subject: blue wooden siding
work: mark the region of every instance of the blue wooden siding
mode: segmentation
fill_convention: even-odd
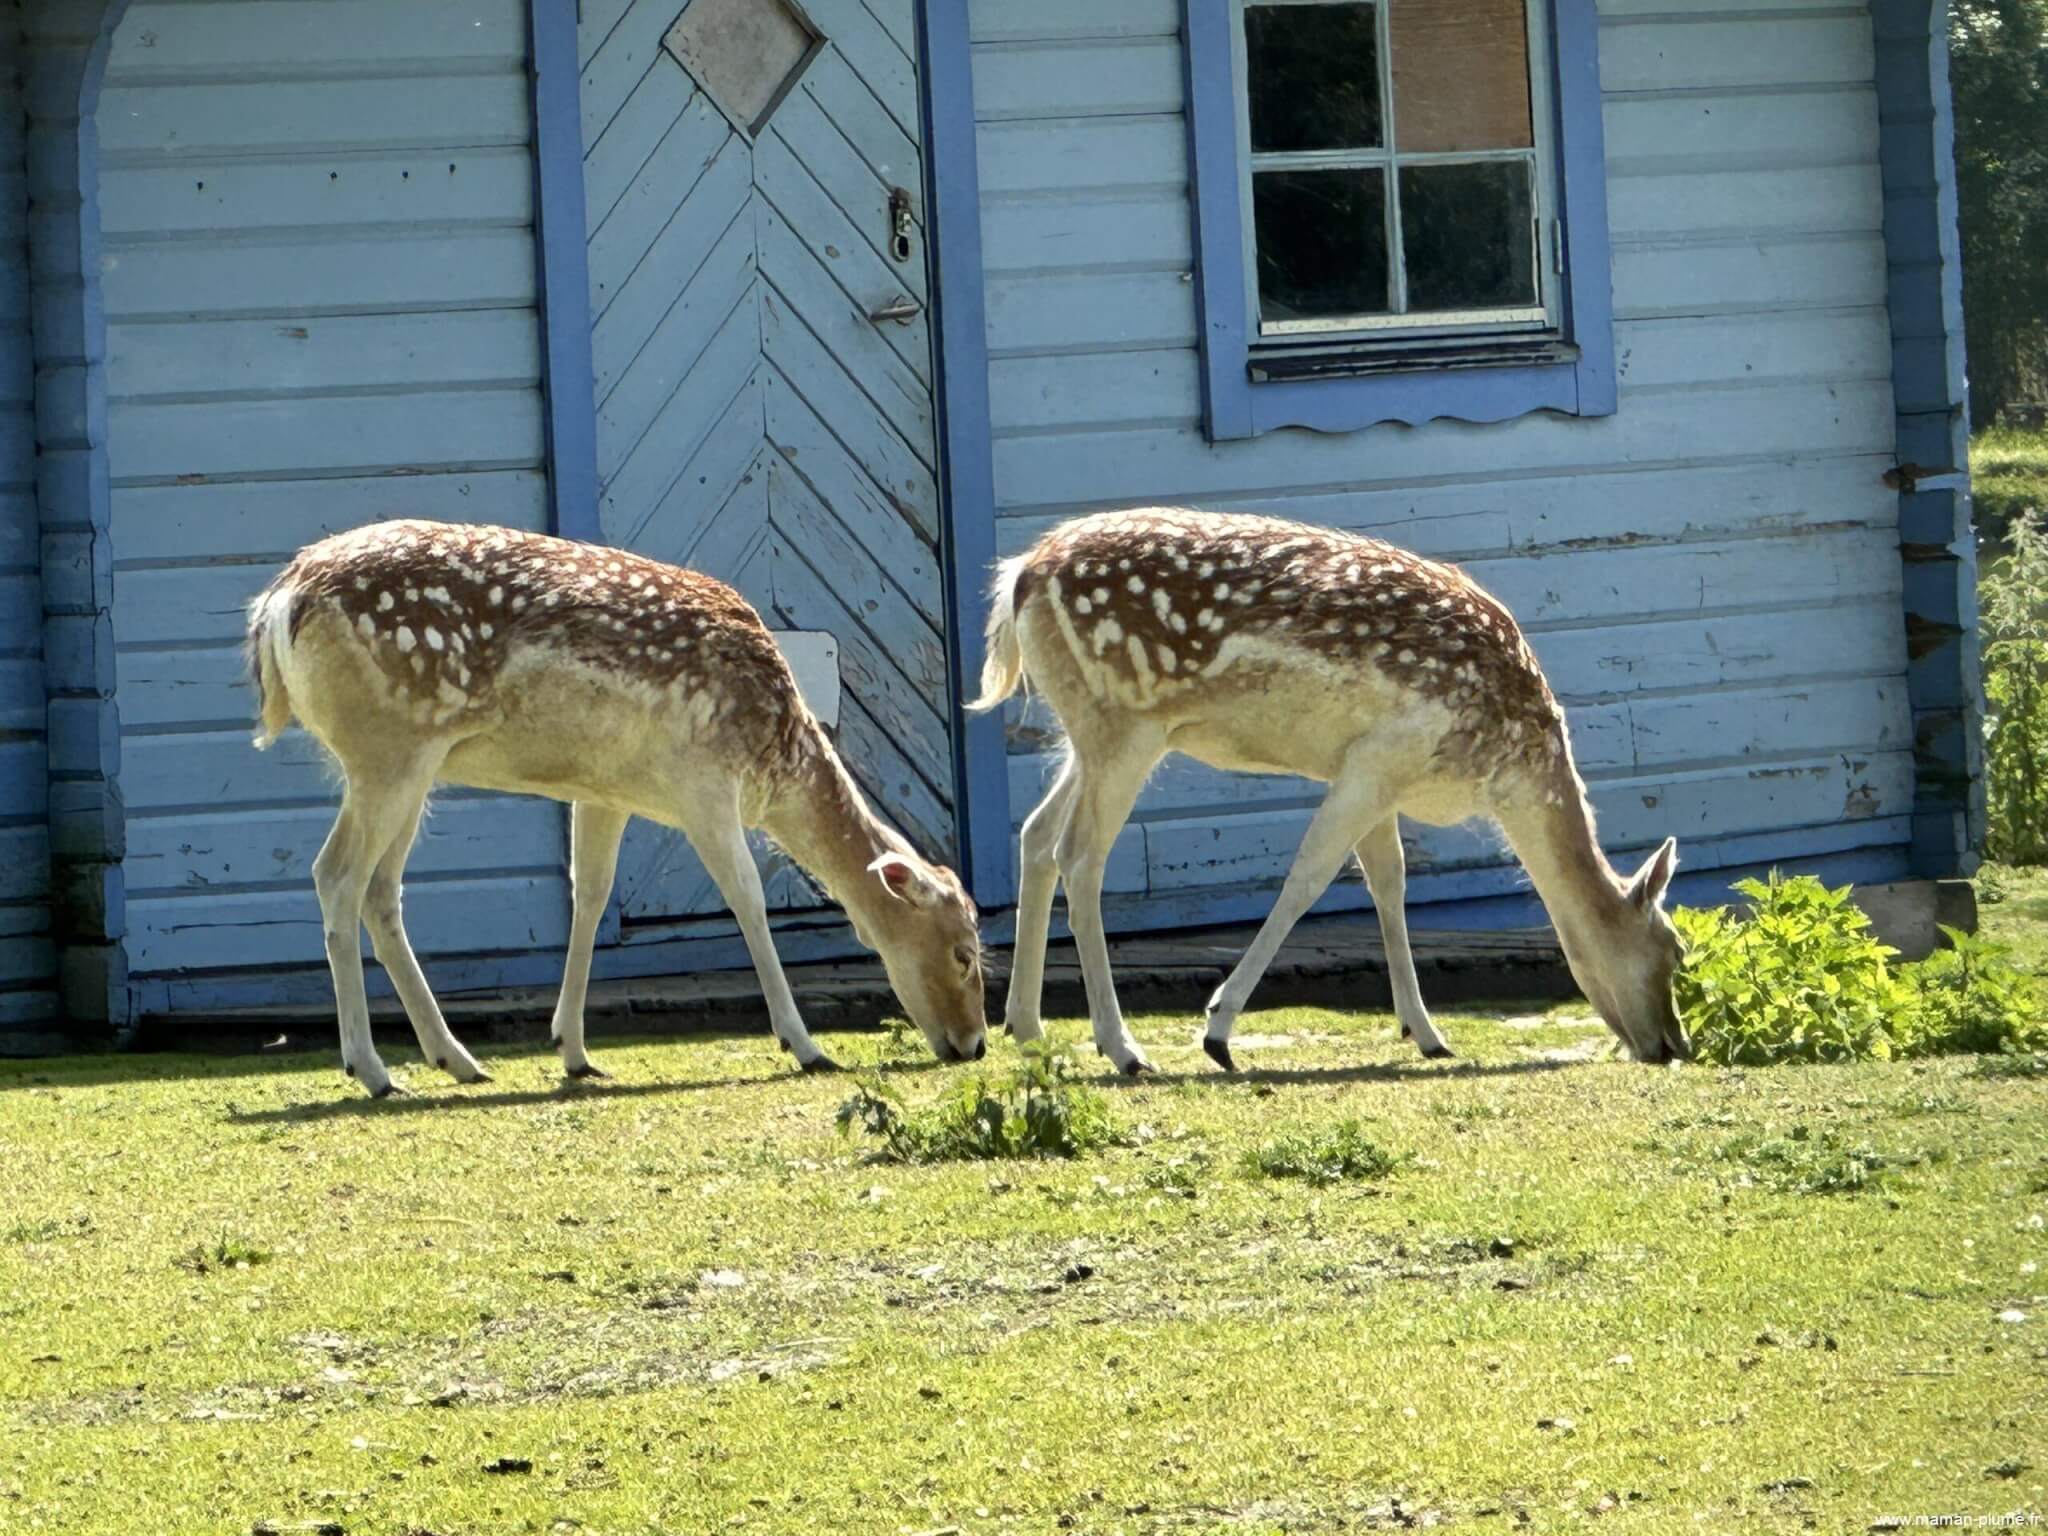
[[[1565,701],[1610,848],[1637,848],[1675,831],[1694,865],[1902,846],[1910,839],[1915,785],[1895,494],[1881,482],[1895,442],[1872,23],[1860,10],[1785,0],[1731,14],[1685,0],[1603,0],[1600,36],[1620,403],[1612,418],[1382,427],[1341,436],[1282,431],[1252,442],[1211,444],[1202,435],[1177,0],[1059,1],[1028,7],[976,0],[971,3],[999,548],[1012,552],[1059,518],[1093,506],[1163,501],[1259,510],[1360,530],[1466,565],[1517,612]],[[1175,762],[1150,788],[1110,867],[1126,924],[1219,917],[1285,871],[1319,791],[1296,780],[1236,778]],[[1514,888],[1492,839],[1454,828],[1410,840],[1417,900],[1493,894]],[[1044,720],[1022,708],[1010,715],[1012,820],[1022,820],[1049,776]],[[1333,904],[1363,903],[1353,884]]]
[[[778,627],[829,630],[838,638],[845,691],[837,735],[853,770],[891,818],[927,853],[951,856],[954,768],[928,323],[874,323],[868,311],[900,295],[929,300],[922,242],[921,122],[913,0],[812,0],[803,7],[826,42],[755,141],[738,132],[659,44],[680,9],[672,0],[590,0],[580,12],[581,100],[600,525],[606,540],[731,581]],[[679,834],[636,823],[622,853],[618,890],[625,942],[636,945],[721,931],[723,900]],[[913,193],[914,259],[899,264],[887,254],[889,188]],[[821,897],[793,869],[767,869],[771,908],[817,908]]]
[[[251,705],[237,654],[245,602],[299,546],[328,532],[394,514],[548,527],[534,229],[532,137],[525,0],[241,0],[237,3],[136,3],[115,30],[96,112],[108,407],[105,431],[125,842],[126,960],[136,978],[252,966],[318,966],[324,952],[309,868],[335,812],[335,778],[308,737],[294,732],[267,755],[248,746]],[[412,863],[408,925],[422,954],[443,956],[554,947],[567,931],[560,812],[554,805],[452,792],[438,798]],[[164,988],[142,980],[148,1005]]]
[[[0,2],[0,1049],[38,1044],[56,1023],[55,956],[50,933],[47,718],[42,662],[39,522],[35,486],[34,367],[28,256],[28,194],[19,6]]]

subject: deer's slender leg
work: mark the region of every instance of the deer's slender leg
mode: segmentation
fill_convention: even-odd
[[[1071,755],[1062,765],[1050,791],[1026,819],[1021,830],[1019,883],[1015,935],[1005,1019],[1007,1032],[1020,1041],[1034,1041],[1043,1037],[1040,1015],[1045,957],[1052,902],[1059,876],[1057,849],[1072,812],[1076,774]]]
[[[1362,832],[1389,814],[1389,800],[1379,774],[1354,753],[1313,818],[1272,910],[1237,966],[1209,1002],[1203,1046],[1212,1059],[1227,1070],[1236,1069],[1228,1042],[1234,1023],[1287,934],[1333,880]]]
[[[361,923],[365,893],[381,858],[416,817],[432,780],[432,763],[417,759],[398,768],[369,774],[347,764],[347,782],[341,811],[313,867],[314,880],[322,911],[325,945],[336,995],[344,1069],[375,1096],[385,1096],[395,1087],[372,1042],[361,954]]]
[[[590,1063],[585,1050],[585,1007],[596,932],[612,887],[623,833],[630,815],[589,801],[577,801],[572,808],[571,870],[573,893],[572,925],[561,989],[550,1033],[560,1053],[568,1077],[606,1076]]]
[[[719,813],[692,821],[684,830],[740,926],[759,978],[775,1037],[793,1053],[803,1071],[836,1070],[836,1064],[827,1057],[805,1028],[775,949],[767,917],[763,886],[738,813],[735,793],[725,797]]]
[[[1356,851],[1380,920],[1396,1012],[1404,1037],[1413,1038],[1426,1058],[1444,1058],[1453,1054],[1431,1022],[1422,998],[1409,940],[1405,914],[1405,857],[1399,834],[1398,818],[1390,814],[1355,844]]]
[[[378,862],[365,890],[363,914],[376,958],[388,974],[411,1022],[424,1058],[461,1083],[489,1081],[489,1076],[450,1030],[411,947],[402,922],[402,871],[415,840],[424,808],[424,796]]]
[[[1079,951],[1097,1049],[1127,1075],[1153,1070],[1150,1062],[1125,1028],[1114,987],[1101,911],[1101,892],[1110,848],[1129,815],[1157,755],[1125,749],[1112,755],[1077,755],[1071,812],[1058,841],[1058,864],[1067,895],[1069,920]]]

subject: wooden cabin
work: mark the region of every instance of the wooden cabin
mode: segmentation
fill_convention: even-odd
[[[1000,942],[1013,889],[1013,836],[1049,773],[1046,718],[967,719],[988,563],[1079,509],[1163,502],[1260,510],[1372,533],[1466,566],[1515,610],[1565,701],[1608,844],[1620,857],[1677,833],[1691,901],[1769,864],[1869,882],[1969,873],[1981,838],[1978,680],[1944,9],[1920,0],[1762,0],[1738,10],[1683,0],[0,0],[0,1035],[16,1050],[115,1035],[142,1017],[318,1001],[329,994],[309,867],[334,813],[331,773],[301,732],[256,755],[239,647],[244,603],[297,547],[328,532],[392,515],[484,520],[616,543],[730,579],[792,638],[864,783],[920,846],[961,865]],[[569,915],[562,807],[447,792],[411,861],[410,931],[444,991],[552,982]],[[1290,859],[1317,787],[1173,764],[1151,785],[1110,866],[1111,924],[1131,932],[1259,917]],[[667,974],[746,963],[702,869],[671,834],[636,824],[600,942],[599,975]],[[1539,916],[1493,835],[1413,829],[1417,927],[1525,925]],[[852,936],[807,882],[764,850],[787,958],[850,953]],[[1353,878],[1324,910],[1367,905]]]

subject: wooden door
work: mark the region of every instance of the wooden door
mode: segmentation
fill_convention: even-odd
[[[602,532],[609,541],[732,581],[776,628],[829,632],[836,639],[843,687],[837,737],[851,768],[887,816],[928,854],[953,857],[954,819],[927,296],[914,0],[695,0],[584,0],[580,42]],[[618,893],[625,923],[656,924],[719,910],[724,904],[678,834],[636,822],[622,856]],[[815,907],[820,895],[790,869],[770,872],[771,907]]]

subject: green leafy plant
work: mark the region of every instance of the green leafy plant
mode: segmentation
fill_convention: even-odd
[[[1783,1136],[1772,1137],[1752,1131],[1725,1142],[1713,1152],[1715,1161],[1740,1167],[1742,1182],[1758,1184],[1780,1193],[1811,1194],[1853,1194],[1894,1187],[1902,1170],[1947,1160],[1943,1150],[1900,1154],[1884,1152],[1863,1143],[1850,1145],[1833,1129],[1824,1129],[1816,1136],[1804,1125],[1795,1125]]]
[[[2048,864],[2048,532],[2037,513],[2017,517],[2010,527],[2011,555],[1986,570],[1978,585],[1986,709],[1987,851],[1992,858],[2011,864]]]
[[[2035,979],[2012,964],[2003,945],[1943,925],[1950,946],[1905,969],[1904,975],[1914,997],[1907,1053],[1921,1055],[1956,1053],[2021,1053],[2048,1048],[2048,997]]]
[[[1888,966],[1894,951],[1870,934],[1868,919],[1851,901],[1848,887],[1831,890],[1809,875],[1786,879],[1774,870],[1767,881],[1745,880],[1735,886],[1754,905],[1747,917],[1727,909],[1676,909],[1672,916],[1688,951],[1676,981],[1679,1006],[1700,1060],[1726,1065],[1889,1059],[1898,1053],[1892,1026],[1911,1000]]]
[[[978,1073],[930,1105],[914,1110],[875,1072],[860,1074],[853,1094],[839,1107],[836,1120],[842,1134],[878,1138],[885,1158],[906,1163],[1077,1156],[1124,1140],[1103,1094],[1074,1080],[1070,1061],[1039,1042],[1020,1048],[1018,1064],[1000,1081]]]
[[[1391,1152],[1371,1141],[1359,1119],[1351,1118],[1326,1127],[1292,1129],[1244,1153],[1245,1172],[1256,1177],[1301,1179],[1320,1187],[1351,1179],[1382,1179],[1410,1161],[1408,1155]]]
[[[209,1243],[196,1244],[179,1255],[175,1262],[178,1267],[197,1275],[249,1269],[269,1261],[273,1255],[241,1239],[228,1237]]]

